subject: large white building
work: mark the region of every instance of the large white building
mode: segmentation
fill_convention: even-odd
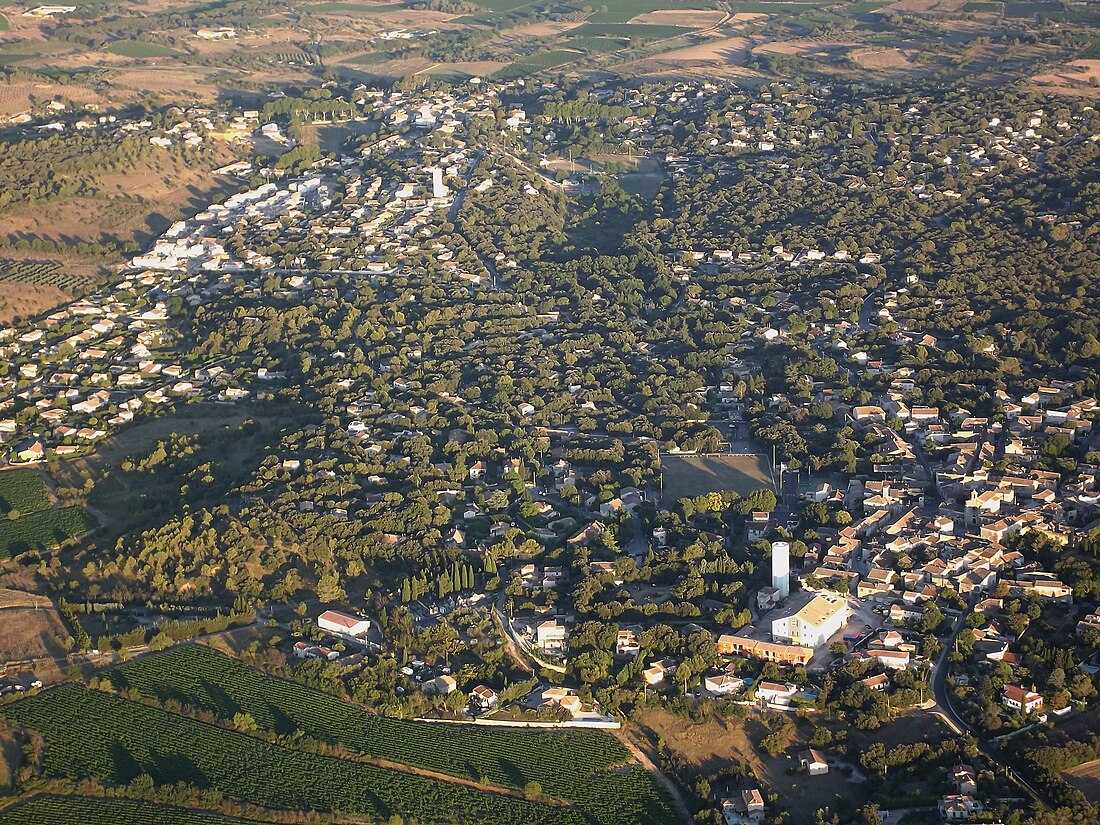
[[[345,636],[358,637],[366,636],[370,627],[370,620],[348,615],[341,612],[329,610],[321,614],[317,620],[318,627],[323,630]]]
[[[824,644],[847,623],[849,617],[846,599],[822,595],[817,595],[795,613],[773,620],[771,627],[772,641],[782,642],[809,647],[817,647]]]

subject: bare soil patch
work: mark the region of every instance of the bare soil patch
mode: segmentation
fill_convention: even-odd
[[[11,608],[3,611],[2,616],[4,631],[0,635],[0,661],[10,661],[32,658],[64,656],[67,652],[62,642],[69,634],[56,610],[51,607],[43,609],[23,608]]]
[[[52,603],[46,597],[24,591],[8,588],[0,588],[0,609],[25,608],[52,608]]]
[[[1080,790],[1094,803],[1100,801],[1100,759],[1079,765],[1064,772],[1063,777],[1070,783]]]
[[[467,75],[471,77],[486,77],[511,64],[503,61],[470,61],[438,64],[426,72],[433,75]]]
[[[39,314],[69,301],[71,297],[56,287],[15,282],[0,282],[0,322],[7,323],[16,317],[25,318]]]
[[[885,70],[902,70],[911,68],[913,52],[895,48],[887,48],[885,49],[858,49],[851,52],[850,56],[853,61],[863,68]]]
[[[674,25],[695,28],[705,28],[715,25],[725,17],[724,13],[718,10],[663,9],[641,14],[634,17],[629,22],[635,24]]]
[[[545,21],[521,26],[501,32],[503,37],[543,38],[563,34],[584,24],[585,20],[570,20],[568,21]]]
[[[723,38],[659,54],[652,57],[624,64],[622,68],[641,73],[712,64],[721,65],[738,65],[743,61],[747,53],[748,41],[743,38]]]
[[[1032,78],[1032,82],[1047,89],[1093,95],[1100,95],[1100,88],[1089,85],[1093,83],[1100,83],[1100,60],[1075,60],[1055,70],[1038,75]]]
[[[852,42],[830,41],[774,41],[757,46],[753,49],[753,53],[767,53],[785,55],[804,55],[827,51],[839,47],[851,47],[858,44]]]

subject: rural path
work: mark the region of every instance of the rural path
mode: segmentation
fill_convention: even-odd
[[[633,740],[625,727],[613,732],[614,734],[638,761],[668,793],[680,817],[682,822],[689,823],[693,821],[689,810],[683,799],[679,789],[676,785]]]

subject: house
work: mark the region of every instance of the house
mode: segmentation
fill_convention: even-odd
[[[640,651],[640,647],[635,631],[628,629],[618,631],[616,643],[616,655],[620,656],[631,657],[636,656]]]
[[[742,802],[744,806],[745,812],[750,820],[755,821],[764,819],[765,809],[763,797],[759,789],[750,789],[742,792]]]
[[[788,684],[782,684],[766,681],[761,681],[757,686],[756,695],[759,700],[768,704],[785,705],[789,704],[797,689],[794,685]]]
[[[671,659],[664,659],[650,663],[650,666],[643,671],[643,677],[648,685],[656,685],[662,683],[667,675],[673,674],[677,666]]]
[[[972,795],[977,793],[977,787],[976,772],[972,765],[964,764],[959,764],[952,767],[952,779],[961,795]]]
[[[947,795],[939,801],[939,811],[941,819],[946,822],[966,822],[984,810],[982,804],[969,795]]]
[[[323,630],[344,636],[363,637],[369,632],[370,620],[348,615],[337,611],[328,610],[321,614],[317,619],[317,625]]]
[[[478,685],[469,693],[470,704],[476,709],[482,712],[486,712],[494,708],[499,702],[499,697],[496,691],[484,685]]]
[[[889,676],[886,674],[881,674],[874,676],[860,680],[860,682],[871,691],[885,691],[889,685]]]
[[[457,689],[457,683],[454,677],[447,675],[442,675],[424,683],[422,688],[424,693],[430,695],[447,695],[453,692]]]
[[[472,480],[480,480],[485,478],[487,470],[487,467],[484,461],[479,460],[470,466],[468,472],[469,478]]]
[[[564,652],[566,641],[566,628],[555,620],[548,620],[539,624],[536,629],[536,645],[539,650],[550,653],[560,654]]]
[[[723,673],[718,675],[704,677],[703,684],[704,689],[713,694],[718,696],[722,696],[740,692],[746,687],[747,681],[742,678]]]
[[[1010,709],[1020,711],[1028,715],[1034,710],[1041,709],[1043,705],[1043,697],[1032,690],[1026,690],[1021,687],[1013,685],[1005,685],[1002,697],[1002,704]]]
[[[829,771],[829,766],[824,756],[819,752],[813,749],[809,749],[799,754],[799,758],[800,766],[808,770],[809,775],[813,776],[827,774]]]

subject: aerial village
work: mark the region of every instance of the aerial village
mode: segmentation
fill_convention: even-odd
[[[636,577],[648,558],[705,541],[760,547],[766,560],[751,577],[755,587],[716,604],[740,608],[732,621],[698,610],[677,626],[683,638],[699,633],[714,644],[703,657],[655,647],[644,623],[617,629],[611,656],[637,664],[643,692],[674,692],[778,713],[816,710],[828,674],[857,661],[866,695],[917,691],[916,708],[934,702],[958,731],[979,729],[977,684],[992,675],[997,695],[997,735],[1057,721],[1096,697],[1067,672],[1059,684],[1037,679],[1021,658],[1020,639],[1039,615],[1053,610],[1071,634],[1100,634],[1100,613],[1077,610],[1073,587],[1037,555],[1009,548],[1026,534],[1063,546],[1100,515],[1100,464],[1084,461],[1068,480],[1044,463],[1052,448],[1100,451],[1095,398],[1079,396],[1070,380],[1038,380],[1026,395],[995,390],[998,417],[977,416],[956,403],[925,404],[916,372],[863,345],[868,330],[890,324],[893,338],[936,351],[950,345],[905,320],[905,294],[914,282],[870,291],[854,319],[815,320],[795,330],[787,319],[806,307],[782,292],[768,306],[693,289],[689,302],[700,311],[720,304],[748,313],[749,327],[724,349],[719,381],[687,392],[683,400],[735,441],[750,439],[743,385],[757,375],[767,351],[797,336],[841,366],[833,379],[812,378],[801,400],[779,391],[762,400],[765,409],[786,420],[824,405],[873,459],[870,472],[816,475],[767,460],[766,495],[754,497],[734,533],[718,534],[706,512],[678,512],[659,484],[596,484],[584,460],[567,458],[580,437],[588,449],[635,446],[646,438],[554,426],[539,415],[545,398],[517,404],[516,417],[541,446],[534,462],[500,450],[468,465],[439,499],[451,509],[444,541],[478,552],[504,539],[529,551],[499,562],[500,592],[415,592],[407,605],[418,623],[428,627],[461,607],[499,614],[508,642],[547,671],[565,674],[574,652],[577,586],[592,579],[624,602],[642,605],[654,624],[676,617],[677,583]],[[536,92],[477,81],[461,92],[356,89],[357,104],[387,126],[370,139],[301,173],[264,168],[265,180],[174,224],[117,279],[47,316],[0,330],[0,442],[10,465],[29,465],[87,454],[101,441],[160,410],[186,404],[247,405],[286,377],[233,359],[200,360],[183,350],[175,317],[225,296],[271,295],[289,305],[323,299],[337,274],[382,286],[418,278],[423,261],[465,290],[496,289],[495,273],[517,265],[505,252],[475,260],[433,239],[467,199],[503,184],[485,159],[498,148],[474,149],[465,138],[479,121],[511,147],[537,132],[552,151],[554,126],[500,100]],[[615,727],[615,716],[583,686],[545,683],[518,697],[501,684],[465,684],[449,666],[417,658],[401,667],[402,689],[439,697],[471,718]],[[762,163],[781,163],[827,135],[800,116],[808,96],[778,100],[767,94],[724,112],[704,155],[664,153],[660,161],[674,180],[722,170],[729,152],[758,154]],[[721,272],[886,266],[881,249],[666,249],[662,252],[686,290]],[[340,410],[347,437],[392,460],[426,417],[426,391],[419,383],[397,376],[384,404],[363,392]],[[987,119],[984,145],[961,146],[970,176],[997,175],[999,163],[1030,164],[1071,125],[1038,111]],[[708,83],[680,83],[626,93],[625,105],[644,112],[625,119],[633,152],[645,153],[676,126],[661,111],[713,111],[719,90]],[[317,611],[314,633],[292,643],[292,656],[355,664],[385,646],[373,619],[349,609]],[[285,140],[285,124],[261,122],[257,112],[194,112],[184,126],[150,141],[201,140],[211,123],[228,121],[267,139]],[[975,768],[960,763],[939,808],[945,822],[980,816]],[[729,824],[763,821],[766,799],[752,786],[715,800]],[[584,175],[555,176],[536,164],[521,186],[524,193],[581,191]],[[531,498],[527,509],[491,507],[463,492],[476,482],[489,496],[518,481]],[[546,339],[563,334],[565,315],[520,305],[528,336]],[[836,769],[835,755],[817,748],[797,754],[797,765],[812,778]],[[921,163],[910,179],[896,182],[925,199],[954,199],[958,193],[925,181]],[[280,466],[290,477],[301,471],[301,458],[288,452]],[[673,444],[657,447],[661,458],[697,452]],[[661,355],[640,345],[633,357],[656,364]],[[1095,657],[1072,665],[1090,677],[1098,669]],[[543,559],[543,549],[565,547],[572,556]],[[801,539],[808,512],[814,513],[813,539]],[[905,115],[918,128],[925,114],[916,106]],[[380,501],[389,480],[371,477]],[[608,618],[586,603],[584,620]],[[257,172],[247,161],[232,170],[243,176]],[[452,393],[445,403],[477,405]],[[58,121],[50,128],[94,128]]]

